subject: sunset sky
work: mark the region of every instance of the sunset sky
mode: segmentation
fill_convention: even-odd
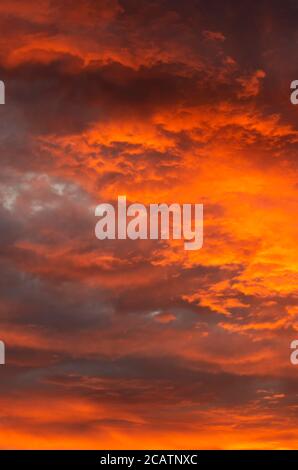
[[[225,0],[0,0],[0,78],[6,85],[6,104],[1,106],[0,159],[0,338],[6,344],[6,365],[0,366],[0,449],[273,449],[298,448],[298,367],[290,363],[290,342],[298,337],[298,205],[297,200],[298,108],[290,103],[290,82],[298,78],[297,56],[298,34],[298,6],[295,0]],[[130,203],[204,203],[204,247],[200,250],[185,252],[182,241],[97,240],[94,233],[96,204],[116,201],[123,194]]]

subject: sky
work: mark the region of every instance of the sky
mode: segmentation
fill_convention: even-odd
[[[6,345],[6,364],[0,367],[0,448],[11,449],[297,449],[298,403],[298,367],[290,363],[290,342],[298,337],[297,174],[298,108],[290,103],[290,82],[298,78],[296,59],[298,38],[298,4],[293,0],[250,1],[192,0],[3,0],[0,4],[0,78],[6,85],[6,104],[0,107],[0,154],[0,338]],[[97,240],[94,234],[96,204],[116,201],[123,194],[130,203],[204,203],[204,244],[201,250],[185,251],[180,240]]]

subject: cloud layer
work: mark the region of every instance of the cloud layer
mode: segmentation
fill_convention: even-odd
[[[297,337],[297,141],[297,109],[290,104],[290,82],[295,78],[295,56],[297,9],[292,1],[261,1],[252,7],[250,2],[190,1],[79,0],[75,2],[50,0],[10,0],[0,4],[0,74],[6,85],[6,106],[1,106],[0,243],[0,327],[7,349],[7,365],[0,370],[2,383],[0,431],[2,448],[295,448],[297,421],[297,371],[290,363],[290,342]],[[115,201],[120,194],[126,194],[129,201],[146,203],[156,202],[205,203],[204,248],[198,252],[184,252],[182,243],[159,241],[98,241],[94,235],[94,206],[101,202]]]

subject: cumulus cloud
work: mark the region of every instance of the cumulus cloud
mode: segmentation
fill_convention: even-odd
[[[252,11],[251,3],[213,0],[205,2],[97,1],[47,1],[15,0],[0,4],[0,23],[5,40],[0,43],[0,70],[7,89],[7,104],[1,108],[0,241],[0,263],[1,333],[7,344],[7,365],[2,369],[4,389],[0,431],[2,448],[74,448],[183,447],[294,447],[297,424],[295,372],[289,363],[288,347],[296,332],[297,276],[297,228],[293,222],[297,212],[297,136],[296,111],[289,105],[288,86],[294,72],[293,57],[297,27],[292,2],[273,1],[269,13],[263,1],[259,2],[248,26],[243,12]],[[131,202],[201,203],[205,204],[205,244],[201,251],[185,253],[181,244],[170,241],[98,241],[94,235],[94,207],[101,202],[114,202],[121,193]]]

